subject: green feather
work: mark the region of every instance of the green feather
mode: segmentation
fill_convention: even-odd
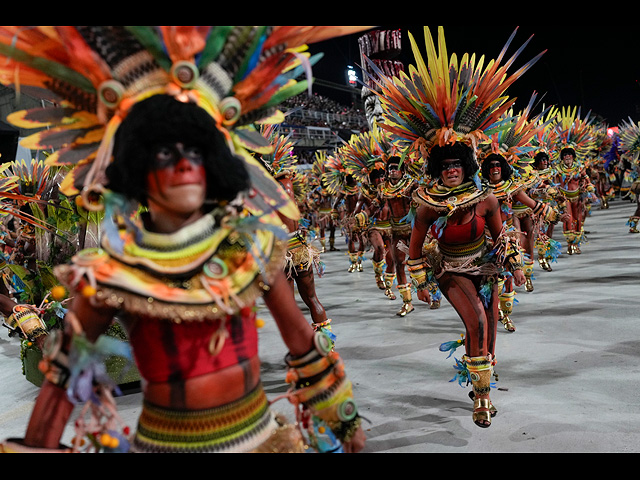
[[[156,30],[149,26],[125,26],[124,28],[129,31],[156,60],[165,70],[169,71],[172,65],[171,60],[169,59],[163,46],[162,40],[157,33]]]
[[[207,38],[206,44],[201,54],[199,62],[199,66],[201,69],[207,66],[208,64],[217,59],[223,49],[229,35],[234,27],[232,26],[212,26],[211,30]]]

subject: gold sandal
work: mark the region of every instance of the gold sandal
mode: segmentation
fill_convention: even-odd
[[[488,428],[491,424],[491,419],[497,412],[489,397],[490,389],[490,384],[493,367],[492,356],[480,357],[469,357],[465,355],[464,360],[469,372],[469,377],[473,387],[473,394],[474,404],[472,417],[475,424],[482,428]]]

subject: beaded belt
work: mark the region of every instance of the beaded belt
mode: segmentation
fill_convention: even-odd
[[[390,230],[391,228],[391,222],[388,220],[382,220],[374,219],[373,224],[372,222],[371,228],[377,230]]]
[[[480,236],[476,241],[457,245],[454,245],[439,243],[439,249],[447,262],[452,263],[460,263],[476,257],[484,251],[485,240],[484,236]]]
[[[194,411],[173,410],[155,406],[145,402],[138,423],[138,428],[132,444],[132,451],[139,453],[216,453],[247,452],[256,450],[270,438],[279,426],[274,415],[271,411],[263,389],[260,384],[255,390],[243,398],[227,405],[210,409]]]
[[[566,198],[569,202],[574,202],[579,200],[580,195],[580,191],[579,189],[573,190],[566,190],[560,187],[559,189],[560,191]]]

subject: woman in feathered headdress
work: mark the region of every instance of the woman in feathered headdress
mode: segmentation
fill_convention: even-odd
[[[632,182],[630,188],[630,192],[635,196],[636,208],[634,212],[629,218],[626,225],[629,226],[629,233],[640,233],[638,226],[640,219],[640,178],[638,178],[638,171],[640,167],[638,160],[640,156],[640,122],[633,122],[630,118],[629,121],[623,121],[620,127],[619,132],[620,148],[625,154],[629,158],[629,162],[632,166],[635,177]]]
[[[57,449],[66,422],[75,404],[98,399],[88,411],[98,416],[75,421],[78,433],[92,435],[91,447],[103,451],[186,452],[303,451],[305,441],[324,449],[315,439],[336,440],[331,447],[355,452],[364,445],[359,416],[341,361],[328,335],[313,331],[295,303],[282,268],[286,235],[277,213],[297,219],[297,206],[249,152],[269,153],[270,145],[253,124],[282,121],[277,104],[307,87],[296,79],[307,63],[303,45],[364,27],[264,26],[74,26],[32,27],[0,27],[0,80],[5,84],[57,98],[57,108],[15,113],[9,120],[23,127],[50,126],[26,141],[31,148],[54,149],[48,163],[67,166],[70,172],[62,186],[64,193],[81,195],[85,209],[104,208],[106,220],[101,248],[78,252],[71,265],[59,266],[55,272],[74,297],[66,319],[67,329],[51,336],[43,361],[45,379],[24,439],[3,444],[5,450]],[[310,432],[309,440],[299,437],[297,427],[283,425],[272,411],[261,384],[254,301],[262,294],[288,347],[290,399]],[[116,315],[124,323],[144,386],[144,403],[135,435],[131,439],[109,407],[113,386],[100,369],[105,356],[130,354],[128,350],[101,335]],[[318,405],[318,390],[327,391]],[[74,441],[73,451],[84,448]]]
[[[481,167],[482,177],[493,187],[493,194],[499,201],[502,220],[507,232],[515,232],[518,236],[518,246],[524,254],[523,267],[525,278],[525,289],[529,292],[533,291],[533,254],[535,225],[541,221],[556,222],[558,214],[550,206],[532,199],[527,193],[528,189],[537,178],[532,174],[530,154],[535,147],[530,143],[538,131],[546,126],[538,122],[544,112],[533,118],[528,118],[536,96],[534,93],[527,108],[517,116],[509,116],[500,132],[494,134],[489,142],[481,146],[484,156]],[[512,275],[500,275],[499,282],[500,319],[506,330],[513,333],[516,329],[511,318],[516,294]]]
[[[554,181],[567,201],[566,215],[563,221],[563,231],[567,244],[567,253],[570,255],[582,253],[580,247],[585,241],[583,224],[585,216],[585,198],[595,190],[586,172],[584,161],[586,155],[593,149],[594,139],[591,127],[592,120],[588,113],[583,120],[579,107],[572,108],[562,108],[555,119],[555,127],[558,131],[559,143],[557,149],[558,155],[554,163],[555,172]]]
[[[302,221],[288,218],[284,215],[280,215],[281,220],[288,230],[289,234],[284,268],[292,290],[295,284],[302,300],[309,309],[314,329],[322,329],[333,339],[334,335],[331,331],[331,320],[317,295],[315,286],[314,267],[319,276],[324,275],[324,264],[320,258],[320,252],[310,244],[307,228]],[[297,158],[293,152],[294,145],[289,136],[280,135],[277,129],[272,126],[261,127],[262,134],[271,141],[274,146],[274,150],[272,154],[260,156],[261,161],[292,199],[296,199],[294,188],[294,178],[298,175],[294,167],[297,162]]]
[[[537,132],[532,141],[534,147],[532,168],[536,179],[531,186],[529,194],[533,199],[546,203],[552,207],[562,215],[566,208],[566,199],[559,191],[553,180],[552,160],[557,143],[557,137],[558,133],[550,121],[556,116],[557,110],[553,106],[545,117],[538,121],[546,126]],[[538,254],[538,262],[541,268],[546,271],[552,271],[551,263],[556,262],[558,257],[561,253],[561,244],[552,238],[556,223],[541,221],[535,232],[535,244]]]
[[[489,396],[491,374],[495,360],[495,342],[498,318],[497,277],[503,267],[511,270],[518,286],[525,282],[520,257],[503,232],[498,203],[490,188],[480,183],[475,149],[480,142],[487,141],[500,126],[499,120],[515,101],[506,97],[505,90],[536,61],[539,56],[511,76],[506,73],[518,54],[502,65],[511,37],[498,58],[485,66],[483,57],[476,62],[476,57],[465,54],[459,62],[455,54],[450,58],[447,52],[443,27],[439,28],[437,51],[429,28],[424,27],[428,59],[425,63],[411,33],[410,37],[417,66],[410,65],[408,73],[392,79],[380,74],[380,99],[385,115],[385,123],[380,126],[394,135],[394,141],[405,156],[424,159],[430,181],[416,191],[413,198],[419,204],[412,233],[407,264],[419,299],[429,301],[428,284],[434,277],[438,280],[441,291],[458,312],[466,328],[464,367],[473,386],[474,402],[473,420],[479,427],[489,427],[495,410]],[[489,228],[496,247],[489,253],[485,240],[485,225]],[[437,240],[437,248],[423,249],[428,232]]]
[[[322,179],[328,192],[333,196],[331,218],[343,231],[347,245],[349,261],[348,273],[360,272],[364,270],[362,264],[366,239],[362,236],[363,225],[359,225],[354,215],[360,189],[360,185],[358,181],[358,176],[347,168],[346,159],[348,146],[345,145],[327,158]]]

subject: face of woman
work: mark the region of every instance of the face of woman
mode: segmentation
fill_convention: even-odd
[[[573,163],[574,159],[574,157],[572,154],[568,154],[568,153],[563,155],[562,159],[565,166],[569,166]]]
[[[155,168],[148,171],[146,184],[149,207],[159,213],[181,216],[187,216],[201,210],[206,198],[206,175],[203,163],[203,153],[199,148],[186,146],[181,143],[162,145],[156,149],[154,158]]]
[[[461,160],[457,159],[445,159],[442,163],[442,168],[441,177],[443,184],[447,187],[456,187],[462,184],[464,180],[464,169]]]
[[[491,161],[489,165],[489,182],[494,183],[498,183],[502,180],[502,176],[501,163],[498,161]]]
[[[403,174],[399,167],[399,165],[395,163],[390,163],[388,166],[387,172],[389,179],[394,180],[398,180],[402,178]]]

